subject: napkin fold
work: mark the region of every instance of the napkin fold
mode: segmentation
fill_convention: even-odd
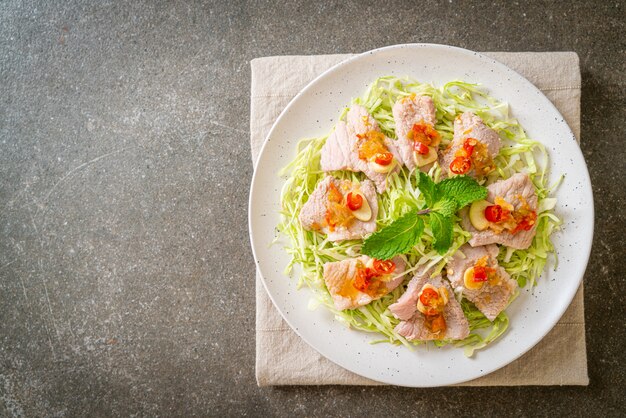
[[[381,384],[346,370],[322,356],[294,333],[273,305],[261,281],[260,272],[256,272],[256,378],[259,386],[282,385],[376,385]],[[514,362],[488,375],[463,383],[458,386],[576,385],[588,385],[583,295],[582,283],[572,303],[552,331],[532,349]],[[251,109],[250,132],[252,158],[255,167],[261,147],[276,118],[293,97],[307,84],[324,71],[353,55],[283,56],[258,58],[251,61]],[[580,113],[581,79],[578,55],[573,52],[490,52],[485,54],[505,64],[525,77],[543,92],[562,114],[576,136],[580,141]]]

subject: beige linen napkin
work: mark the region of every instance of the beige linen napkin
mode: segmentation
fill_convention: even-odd
[[[278,385],[320,385],[325,384],[374,385],[378,383],[346,370],[322,356],[293,332],[274,307],[265,290],[258,271],[256,277],[256,378],[259,386]],[[588,385],[583,298],[582,284],[571,305],[551,332],[536,346],[518,360],[486,376],[461,384],[468,386],[559,385]],[[321,56],[285,56],[260,58],[252,60],[251,101],[251,118],[250,125],[252,157],[255,165],[263,142],[276,118],[292,98],[308,83],[327,69],[353,55],[325,55]],[[576,136],[580,139],[580,112],[581,80],[578,56],[572,52],[516,53],[485,53],[504,63],[524,76],[542,91],[555,105],[563,115]]]

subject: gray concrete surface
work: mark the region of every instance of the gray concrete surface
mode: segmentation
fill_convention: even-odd
[[[0,416],[236,416],[308,416],[527,415],[615,416],[624,414],[624,300],[625,160],[624,144],[626,49],[624,1],[487,3],[420,1],[382,7],[381,2],[307,2],[278,6],[272,2],[28,1],[6,0],[0,3]],[[585,280],[588,351],[591,382],[590,387],[448,388],[421,390],[390,388],[327,387],[256,388],[254,377],[254,265],[248,243],[246,204],[252,172],[248,143],[250,58],[269,55],[357,52],[401,42],[446,43],[476,50],[574,50],[580,55],[583,79],[582,144],[593,182],[597,215],[594,249]]]

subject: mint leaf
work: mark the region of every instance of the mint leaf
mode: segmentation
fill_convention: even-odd
[[[424,197],[428,207],[432,207],[437,199],[437,184],[425,173],[420,171],[418,177],[418,181],[417,186]]]
[[[457,202],[458,206],[457,210],[462,208],[472,202],[478,200],[487,198],[487,189],[476,182],[473,178],[466,176],[456,176],[444,180],[437,184],[437,189],[441,196],[453,199]]]
[[[436,202],[432,207],[432,211],[440,214],[444,216],[450,216],[455,213],[456,213],[457,209],[457,204],[456,200],[448,197],[444,197]]]
[[[365,239],[364,243],[361,249],[361,253],[378,259],[385,260],[389,259],[398,254],[406,253],[419,242],[421,236],[424,228],[424,224],[415,211],[411,211],[396,220],[389,225],[374,233]]]
[[[452,243],[452,235],[453,225],[451,219],[436,212],[431,212],[429,215],[430,226],[435,240],[433,244],[434,249],[441,255],[446,254]]]

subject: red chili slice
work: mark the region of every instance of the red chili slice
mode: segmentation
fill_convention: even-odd
[[[492,222],[496,223],[501,221],[503,217],[503,211],[501,206],[499,205],[491,205],[486,207],[484,214],[485,214],[485,218],[490,222]]]
[[[349,209],[353,211],[357,210],[361,208],[363,204],[363,197],[359,194],[350,192],[347,196],[347,205]]]
[[[460,156],[462,157],[456,157],[450,164],[450,170],[455,174],[464,174],[470,170],[471,166],[471,161],[469,158]]]
[[[414,145],[414,149],[417,153],[421,155],[425,155],[429,153],[429,148],[421,142],[415,142]]]
[[[424,288],[420,296],[420,300],[424,306],[427,306],[431,305],[431,302],[434,298],[435,300],[439,298],[439,295],[437,291],[431,288]]]
[[[374,259],[373,264],[373,269],[379,274],[383,275],[390,274],[394,271],[396,267],[395,263],[391,260],[382,260]]]
[[[364,292],[368,289],[371,283],[371,279],[367,273],[367,269],[362,268],[357,271],[357,275],[354,279],[353,285],[358,291]]]
[[[485,267],[481,266],[475,266],[474,268],[473,281],[476,282],[483,282],[487,281],[488,277],[488,275]]]
[[[375,159],[375,161],[377,164],[385,166],[390,164],[393,160],[393,154],[389,152],[384,152],[386,153],[380,153],[376,154]]]
[[[477,140],[473,138],[467,138],[464,143],[463,147],[466,152],[467,152],[467,156],[470,157],[472,155],[474,148],[477,143]]]

